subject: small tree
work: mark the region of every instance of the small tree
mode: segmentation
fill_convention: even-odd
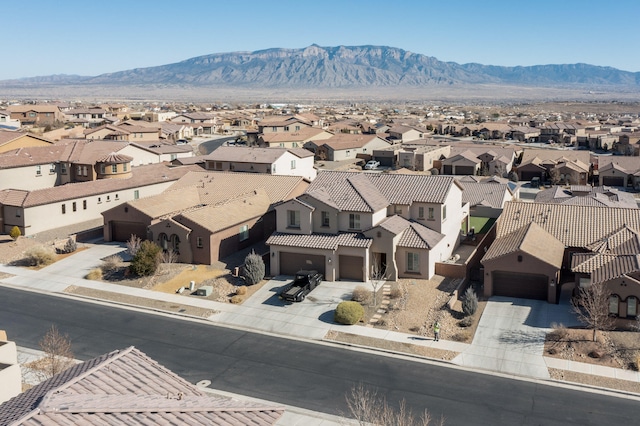
[[[516,182],[516,184],[519,180],[518,176],[516,172],[512,170],[508,174],[508,179],[512,182]]]
[[[131,272],[139,276],[149,276],[155,273],[161,261],[162,253],[162,249],[158,245],[151,241],[145,240],[140,244],[140,248],[138,249],[131,262],[130,267]]]
[[[386,268],[379,264],[375,255],[374,256],[372,270],[370,278],[370,283],[373,289],[372,296],[373,306],[377,306],[377,292],[379,287],[386,279]]]
[[[462,306],[463,312],[467,317],[473,315],[477,311],[478,305],[478,299],[476,294],[472,287],[468,287],[465,292],[464,297],[462,302]]]
[[[161,256],[161,260],[162,264],[166,266],[167,272],[170,268],[170,266],[178,261],[178,254],[176,251],[172,250],[168,250],[163,252]]]
[[[252,251],[251,253],[246,256],[242,269],[241,274],[244,278],[248,286],[256,284],[262,280],[265,276],[265,265],[263,260],[261,256]]]
[[[11,238],[15,241],[22,235],[19,227],[17,226],[13,226],[9,234]]]
[[[593,284],[586,288],[581,288],[578,297],[572,300],[572,305],[573,311],[577,316],[578,320],[586,326],[593,330],[593,341],[596,342],[596,334],[598,330],[604,331],[613,329],[615,324],[615,318],[609,315],[609,300],[612,294],[603,283]]]
[[[27,366],[33,369],[42,380],[48,379],[74,365],[74,356],[71,347],[71,342],[68,336],[60,334],[56,326],[53,324],[49,330],[40,341],[39,345],[44,354],[43,358],[34,361]]]
[[[133,234],[131,234],[130,238],[126,243],[128,253],[132,256],[132,257],[136,255],[136,254],[140,248],[142,240],[137,235]]]

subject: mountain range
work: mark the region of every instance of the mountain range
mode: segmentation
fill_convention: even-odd
[[[323,47],[315,45],[299,49],[276,48],[251,52],[218,53],[193,58],[172,64],[134,69],[95,76],[57,75],[0,81],[0,87],[62,86],[67,85],[92,87],[162,85],[195,87],[295,89],[412,87],[470,85],[511,85],[523,87],[623,87],[636,92],[640,87],[640,73],[623,71],[614,68],[581,64],[522,66],[509,67],[485,65],[474,63],[462,64],[440,61],[436,58],[403,50],[398,48],[381,46],[351,46]]]

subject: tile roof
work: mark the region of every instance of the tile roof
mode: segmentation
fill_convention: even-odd
[[[5,191],[3,204],[26,208],[74,199],[142,187],[168,181],[176,181],[191,170],[200,168],[196,166],[169,167],[163,163],[136,167],[132,171],[131,177],[123,179],[101,179],[93,181],[75,183],[49,188],[29,191],[20,204],[16,204],[15,201],[9,202],[9,200],[16,200],[26,192],[10,189]]]
[[[554,163],[562,161],[569,161],[578,160],[585,164],[590,164],[590,151],[564,150],[538,149],[530,148],[526,148],[523,153],[521,165],[532,162],[534,158],[538,158],[541,161],[550,161]]]
[[[451,156],[442,161],[442,164],[445,165],[453,164],[459,162],[471,162],[475,164],[483,163],[475,154],[470,151],[464,151],[464,152]]]
[[[382,228],[390,232],[395,235],[400,235],[397,246],[401,247],[421,249],[431,249],[440,241],[444,238],[444,235],[428,228],[418,222],[406,219],[398,215],[394,215],[386,218],[372,229]]]
[[[635,232],[640,231],[640,209],[635,209],[612,207],[596,207],[572,205],[541,203],[507,202],[500,217],[497,222],[497,238],[508,234],[530,223],[535,222],[568,247],[586,247],[619,229],[625,225]]]
[[[283,156],[286,152],[290,152],[299,158],[309,157],[315,155],[309,151],[302,149],[298,149],[294,150],[285,148],[268,148],[225,146],[220,146],[204,158],[211,161],[227,161],[248,163],[269,164],[273,163]]]
[[[16,140],[26,136],[27,137],[36,139],[50,143],[53,142],[49,140],[40,136],[18,130],[19,131],[7,130],[0,130],[0,146]]]
[[[331,134],[322,129],[313,127],[304,127],[293,132],[272,132],[261,134],[259,138],[268,143],[288,142],[299,141],[305,141],[309,139],[312,139],[317,136],[323,134],[329,135]]]
[[[487,251],[481,261],[482,263],[499,258],[517,251],[521,251],[558,268],[562,267],[562,262],[565,248],[564,244],[535,222],[531,222],[509,233],[496,238]]]
[[[628,225],[623,225],[622,227],[594,242],[585,247],[591,251],[606,254],[614,254],[618,255],[629,254],[636,254],[640,253],[640,234],[627,226]]]
[[[469,203],[471,207],[481,205],[488,206],[499,209],[503,207],[504,200],[513,199],[508,186],[509,185],[498,183],[492,184],[475,182],[459,181],[459,184],[463,187],[462,198],[462,203],[464,204]]]
[[[640,254],[614,255],[598,253],[575,253],[571,260],[571,268],[572,272],[590,274],[592,284],[603,283],[622,276],[640,271]]]
[[[341,246],[348,247],[367,248],[371,245],[373,240],[364,236],[359,233],[320,234],[292,234],[275,232],[266,241],[266,245],[317,249],[336,250]]]
[[[353,148],[361,148],[370,143],[378,139],[386,143],[388,143],[376,135],[338,133],[330,138],[320,141],[319,143],[327,146],[335,150],[341,150]]]
[[[64,153],[68,151],[69,147],[64,144],[53,144],[49,146],[26,147],[6,152],[0,154],[0,169],[6,169],[22,167],[33,165],[40,165],[53,163],[57,163],[62,158],[64,158]]]
[[[539,203],[548,203],[607,207],[638,208],[637,204],[633,195],[629,193],[618,191],[617,189],[604,186],[593,187],[586,185],[573,185],[569,188],[565,188],[560,186],[556,186],[538,192],[535,197],[534,202]]]
[[[0,405],[0,426],[15,424],[26,425],[115,424],[198,424],[227,425],[236,424],[273,425],[282,415],[285,410],[281,407],[264,405],[211,396],[159,364],[134,347],[130,347],[123,350],[115,351],[76,365]]]
[[[455,180],[452,176],[438,176],[374,173],[347,172],[321,171],[311,184],[307,191],[308,195],[323,187],[335,202],[336,199],[331,192],[334,188],[340,188],[351,176],[360,175],[368,180],[390,204],[410,205],[414,202],[429,203],[444,203]],[[343,204],[351,201],[342,200]],[[364,178],[358,178],[363,182]]]

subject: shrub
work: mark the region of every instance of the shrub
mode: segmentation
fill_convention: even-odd
[[[24,261],[30,266],[45,266],[50,264],[55,261],[55,254],[52,250],[47,248],[43,246],[35,246],[30,248],[25,252],[25,256]]]
[[[247,287],[243,285],[244,286],[240,286],[236,287],[236,295],[245,295],[247,292]]]
[[[132,273],[139,276],[149,276],[155,273],[161,261],[162,253],[161,247],[151,241],[145,240],[140,244],[140,248],[133,257],[129,267]]]
[[[632,367],[635,371],[640,371],[640,354],[636,354],[634,358],[633,364]]]
[[[364,308],[358,302],[352,301],[343,301],[338,304],[335,310],[334,319],[337,323],[348,325],[353,325],[360,321],[364,315]]]
[[[357,286],[353,291],[352,296],[352,300],[357,302],[360,303],[367,303],[370,301],[371,297],[371,291],[367,288],[363,286]]]
[[[473,317],[471,316],[466,316],[460,321],[458,323],[459,326],[464,328],[469,327],[473,324]]]
[[[478,306],[478,299],[476,294],[474,290],[470,287],[468,287],[464,294],[464,298],[462,302],[462,306],[463,312],[466,316],[470,316],[474,314],[477,310]]]
[[[63,248],[63,253],[67,253],[66,254],[75,252],[77,249],[77,245],[76,240],[70,237],[66,242]]]
[[[15,241],[16,240],[22,235],[19,227],[17,226],[13,226],[9,234],[11,238]]]
[[[265,265],[263,260],[261,256],[258,255],[254,252],[252,252],[246,256],[242,270],[241,274],[244,278],[246,283],[249,285],[253,285],[258,283],[264,278],[265,274]]]
[[[552,331],[549,332],[547,336],[548,339],[554,341],[563,341],[568,335],[568,331],[566,327],[561,323],[560,324],[553,322],[551,325]]]
[[[96,268],[89,271],[85,278],[89,280],[101,280],[103,275],[102,272],[103,271],[99,268]]]
[[[235,295],[230,298],[230,302],[233,304],[239,304],[243,302],[245,298],[240,295]]]
[[[115,271],[123,260],[119,255],[115,254],[104,258],[101,268],[104,273],[109,273]]]
[[[458,342],[466,342],[470,340],[471,336],[470,332],[465,330],[466,331],[462,331],[455,334],[451,337],[452,340]]]
[[[395,287],[391,289],[389,296],[392,299],[399,299],[402,297],[403,293],[402,289],[399,288],[399,287]]]
[[[141,238],[134,234],[131,234],[130,238],[126,243],[128,253],[132,256],[135,256],[139,249],[140,249],[142,241]]]

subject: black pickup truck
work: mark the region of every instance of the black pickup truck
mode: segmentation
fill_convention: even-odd
[[[294,281],[290,284],[284,287],[279,296],[281,299],[292,302],[299,302],[305,299],[306,296],[315,288],[319,285],[322,280],[322,275],[314,270],[302,270],[297,272]]]

